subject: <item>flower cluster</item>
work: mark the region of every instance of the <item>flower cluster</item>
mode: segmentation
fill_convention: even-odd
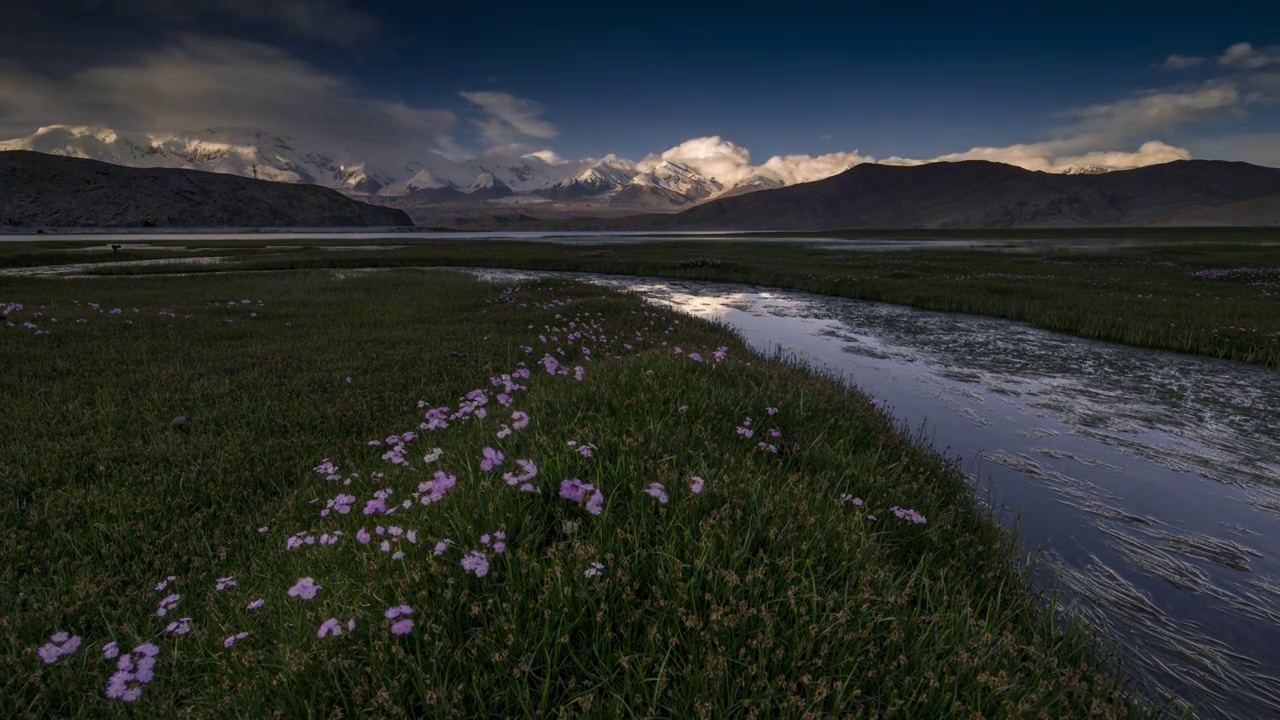
[[[914,524],[923,524],[927,523],[927,519],[920,513],[913,509],[905,509],[894,505],[890,510],[897,518],[907,520]]]
[[[588,513],[599,516],[603,509],[604,497],[602,492],[592,484],[583,482],[575,478],[563,480],[559,490],[559,496],[571,502],[582,504]]]
[[[51,636],[49,641],[38,648],[37,653],[45,664],[52,664],[62,657],[73,654],[81,644],[81,637],[77,635],[71,635],[64,631],[59,631]]]
[[[116,665],[116,672],[110,677],[105,693],[106,697],[126,702],[134,702],[140,697],[142,686],[154,680],[154,670],[155,660],[161,651],[153,643],[146,643],[135,648],[131,652],[120,656]]]

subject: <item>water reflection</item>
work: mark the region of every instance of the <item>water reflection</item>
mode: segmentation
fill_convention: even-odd
[[[991,481],[994,500],[1021,515],[1020,529],[1026,546],[1046,550],[1038,571],[1056,576],[1073,608],[1122,648],[1140,676],[1170,693],[1198,704],[1201,718],[1280,717],[1280,422],[1280,373],[1255,366],[1073,338],[1002,320],[922,311],[896,306],[721,284],[572,275],[606,286],[632,290],[651,300],[731,325],[762,353],[782,349],[820,368],[835,371],[887,402],[895,414],[914,426],[925,420],[937,446],[968,460],[971,472]],[[528,273],[479,271],[483,276],[525,278]]]

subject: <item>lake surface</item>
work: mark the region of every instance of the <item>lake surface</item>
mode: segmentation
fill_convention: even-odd
[[[108,232],[0,233],[0,242],[62,242],[83,243],[86,248],[120,243],[132,250],[174,250],[165,243],[209,243],[208,249],[216,249],[218,241],[272,245],[283,242],[344,243],[351,249],[393,249],[439,241],[514,241],[577,245],[607,245],[674,242],[725,243],[774,243],[818,248],[860,250],[949,249],[988,249],[1029,250],[1046,248],[1118,248],[1151,242],[1122,237],[1038,239],[926,237],[867,237],[849,238],[750,232],[694,231],[685,232],[505,231],[466,232],[372,229],[358,231],[320,228],[307,230],[294,229],[230,231],[217,229],[184,231]],[[1265,243],[1280,244],[1280,240],[1257,240]]]
[[[1043,550],[1036,570],[1041,584],[1059,583],[1062,598],[1126,658],[1138,677],[1198,706],[1199,718],[1280,718],[1280,373],[1255,366],[1074,338],[1007,321],[736,285],[552,273],[475,270],[482,277],[505,281],[549,275],[584,279],[731,325],[761,354],[779,350],[844,377],[886,403],[888,410],[912,428],[924,424],[937,449],[962,459],[983,498],[1021,517],[1018,529],[1028,550]]]

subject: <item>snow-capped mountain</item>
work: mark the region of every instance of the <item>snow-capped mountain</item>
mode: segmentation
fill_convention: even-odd
[[[579,198],[599,196],[615,192],[631,182],[637,173],[631,163],[610,157],[591,163],[576,176],[567,178],[539,192],[544,196],[555,198]]]
[[[723,191],[726,187],[714,179],[701,175],[685,164],[665,159],[649,171],[636,175],[630,182],[635,185],[654,188],[672,192],[695,201],[710,197]]]
[[[632,162],[609,154],[604,159],[567,162],[536,153],[517,158],[483,156],[459,162],[425,149],[417,152],[382,152],[387,157],[362,157],[339,149],[308,147],[305,141],[252,128],[213,128],[184,133],[162,132],[123,133],[106,127],[54,125],[37,129],[31,136],[0,142],[0,150],[27,150],[103,161],[124,166],[179,168],[233,174],[265,180],[326,186],[357,197],[382,198],[413,198],[415,202],[483,203],[515,195],[530,195],[553,201],[645,208],[678,208],[727,193],[737,194],[782,185],[778,180],[758,175],[736,184],[721,183],[680,162],[665,159],[641,173]]]
[[[496,178],[494,174],[486,171],[477,176],[475,180],[465,189],[464,193],[475,198],[498,198],[512,195],[513,191],[507,184]]]
[[[1117,170],[1119,168],[1105,167],[1107,166],[1086,164],[1087,165],[1074,165],[1060,171],[1060,174],[1071,175],[1086,175],[1103,174]],[[1122,168],[1126,170],[1131,168]]]

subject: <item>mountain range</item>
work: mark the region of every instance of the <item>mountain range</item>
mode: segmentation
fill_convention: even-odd
[[[561,201],[592,201],[617,207],[644,209],[675,209],[737,189],[761,187],[758,177],[750,183],[726,183],[703,175],[679,162],[662,160],[642,169],[632,162],[615,156],[579,161],[550,160],[538,153],[517,157],[483,157],[459,162],[426,150],[379,159],[353,157],[327,148],[308,148],[300,140],[255,129],[215,128],[189,133],[124,133],[101,127],[54,125],[42,127],[30,136],[0,142],[0,151],[24,150],[102,161],[125,166],[195,169],[274,181],[321,185],[376,202],[392,203],[405,198],[438,202],[492,201],[519,195],[531,203]]]
[[[988,161],[940,162],[900,165],[865,162],[812,182],[788,184],[762,166],[749,175],[720,180],[675,159],[652,156],[637,164],[615,156],[569,163],[547,153],[534,153],[512,160],[493,157],[458,162],[434,153],[356,162],[336,154],[305,149],[301,142],[257,130],[220,129],[191,134],[123,134],[103,128],[48,126],[27,137],[0,143],[0,150],[24,150],[135,167],[194,170],[338,190],[353,200],[403,209],[418,225],[471,229],[519,226],[595,229],[827,230],[869,228],[940,228],[1093,227],[1136,225],[1280,225],[1280,170],[1236,162],[1184,160],[1126,170],[1086,165],[1051,174]]]

